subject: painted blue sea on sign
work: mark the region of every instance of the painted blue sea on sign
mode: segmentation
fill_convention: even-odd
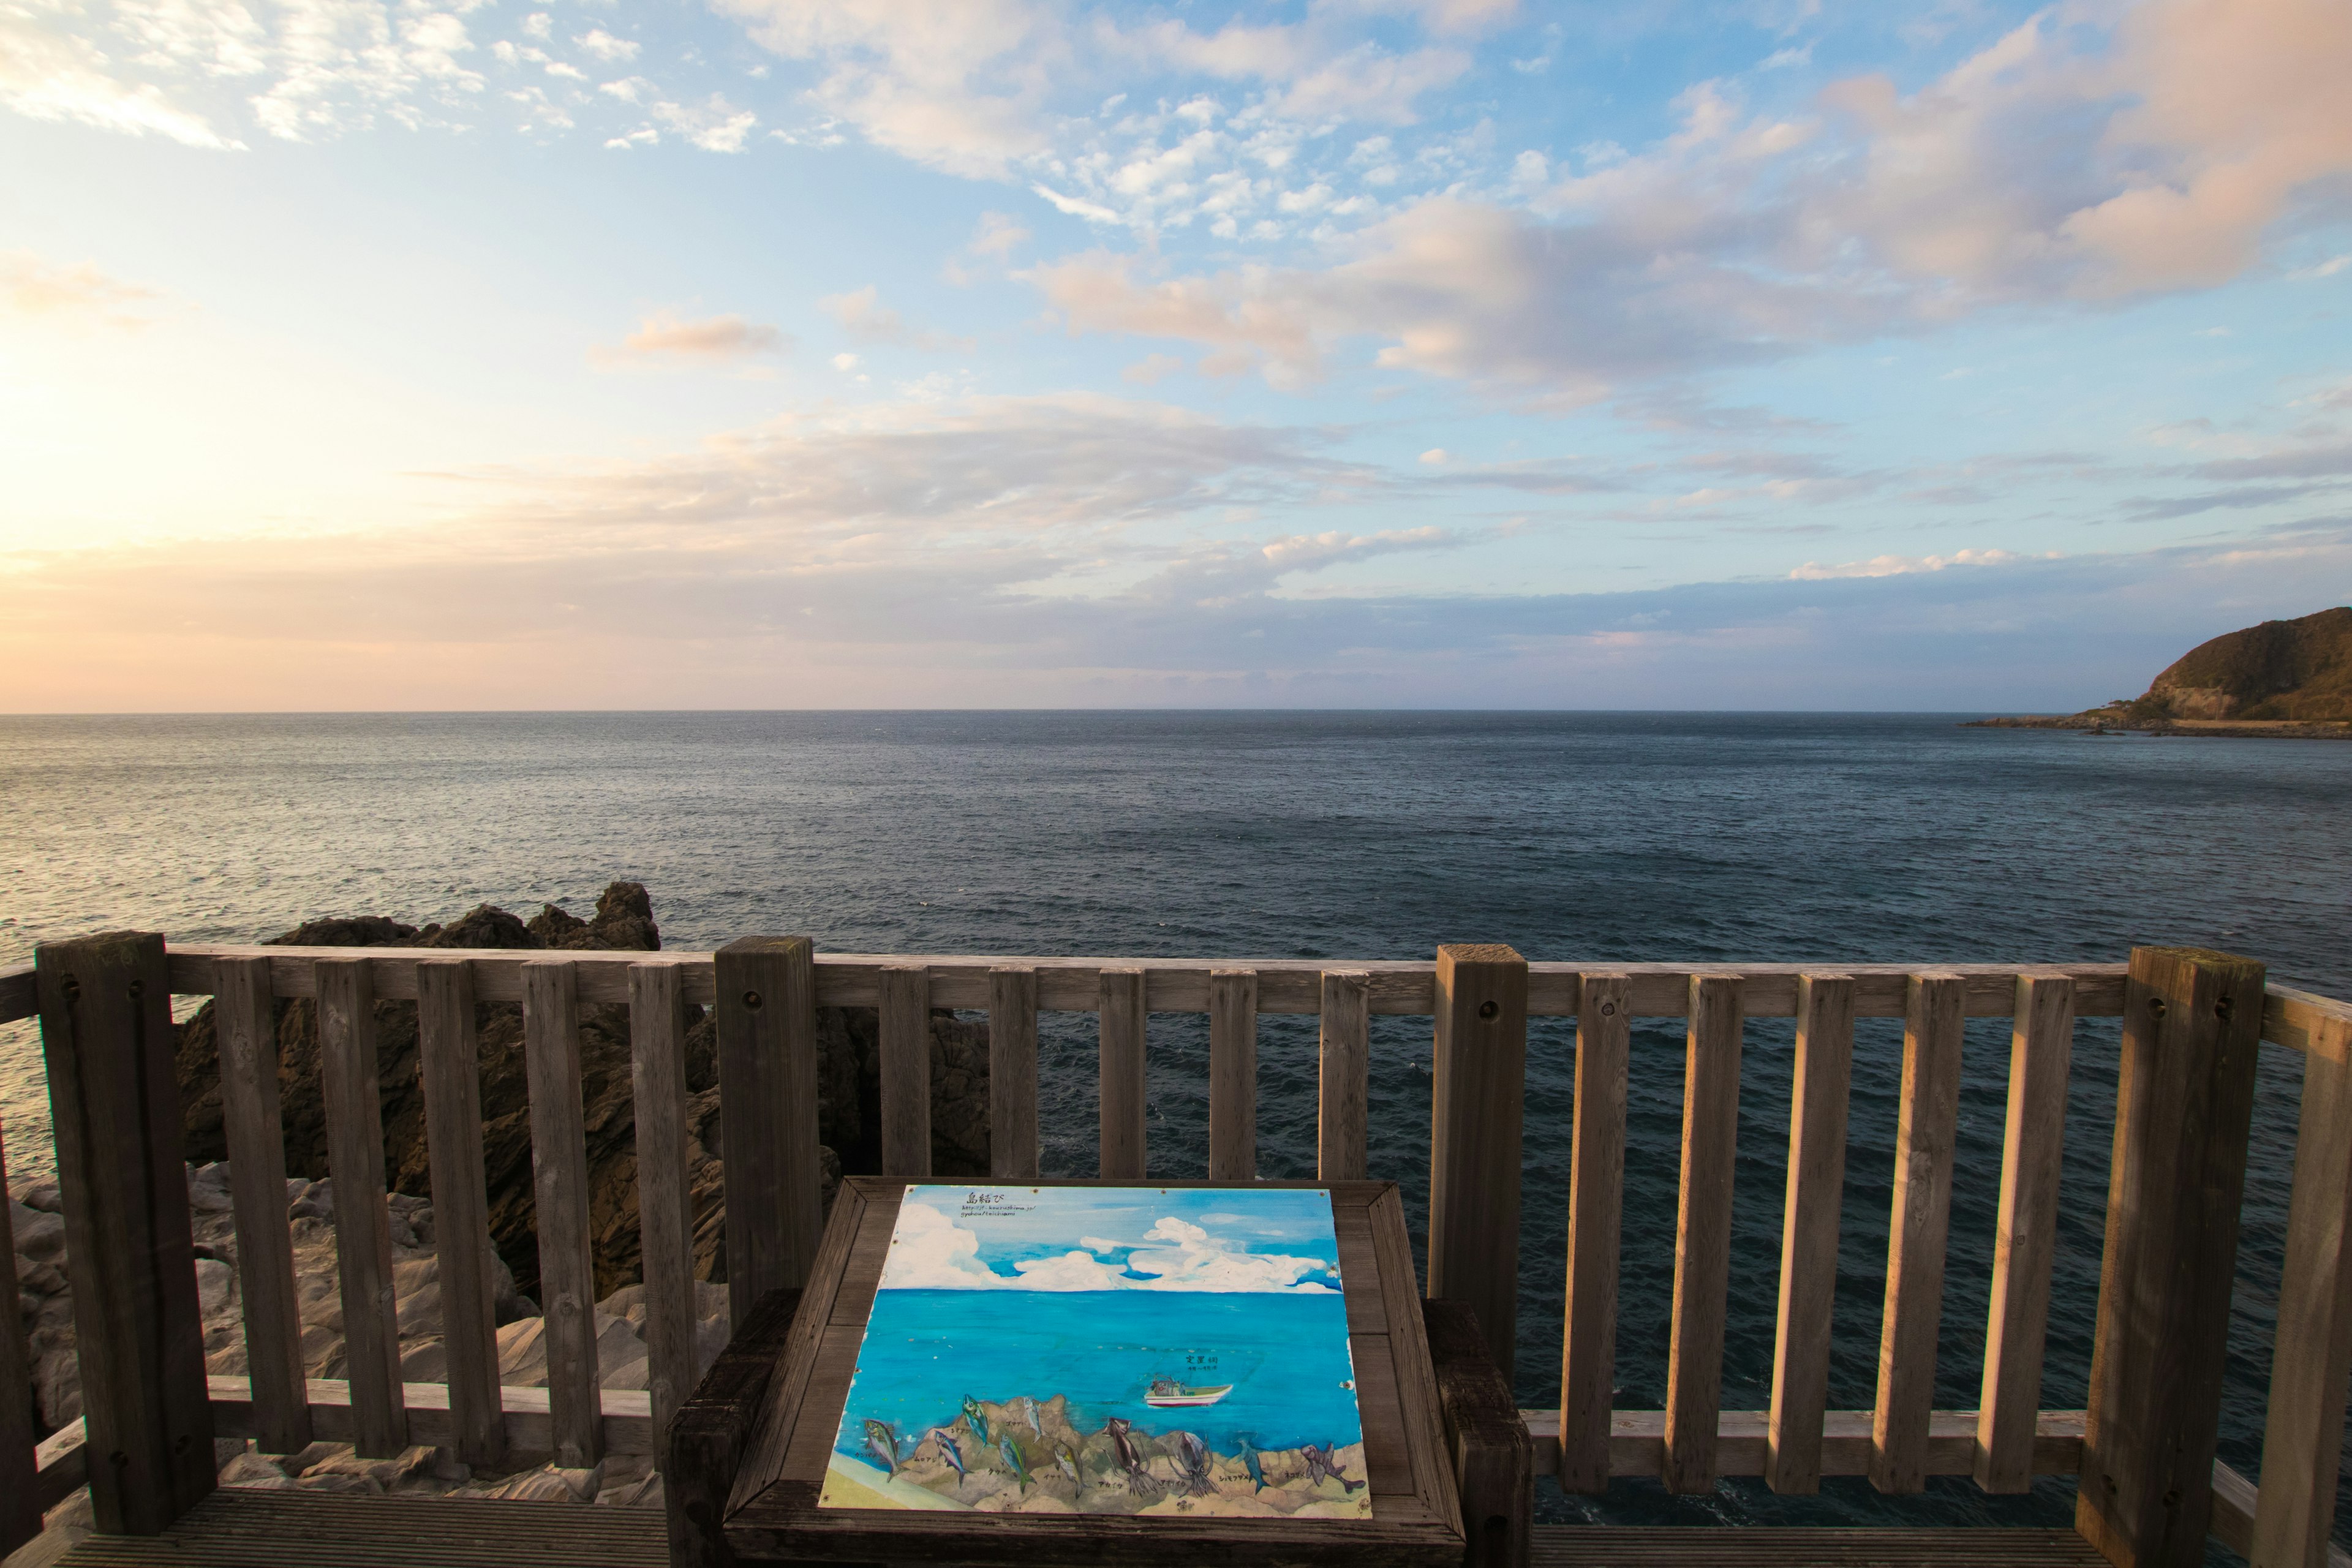
[[[1330,1202],[1321,1190],[917,1185],[906,1191],[821,1494],[821,1507],[1370,1519],[1370,1505]]]

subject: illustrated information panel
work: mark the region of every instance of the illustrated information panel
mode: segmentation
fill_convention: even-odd
[[[905,1193],[820,1499],[820,1507],[1283,1518],[1370,1518],[1361,1433],[1330,1201],[1322,1190],[913,1185]]]

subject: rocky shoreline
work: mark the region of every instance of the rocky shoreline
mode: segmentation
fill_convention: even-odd
[[[2146,720],[2117,710],[2097,710],[2077,714],[2007,716],[1964,721],[1961,727],[2063,730],[2115,736],[2352,740],[2352,721],[2239,721]]]
[[[581,1037],[601,1384],[607,1389],[644,1388],[646,1367],[627,1010],[592,1005],[582,1009]],[[520,1007],[496,1003],[478,1008],[482,1114],[495,1267],[500,1382],[513,1387],[545,1384]],[[348,1444],[315,1444],[298,1455],[266,1456],[240,1440],[217,1445],[223,1485],[578,1501],[586,1505],[659,1507],[662,1483],[648,1457],[612,1457],[590,1470],[530,1465],[495,1474],[472,1472],[444,1447],[415,1447],[394,1459],[359,1459]],[[415,1004],[378,1000],[376,1023],[403,1378],[429,1384],[446,1378],[432,1202],[418,1074]],[[344,1354],[331,1176],[327,1169],[316,1005],[298,998],[275,1005],[288,1186],[306,1376],[341,1378]],[[211,1005],[179,1026],[177,1062],[208,1368],[215,1375],[243,1375],[247,1363]],[[661,938],[642,885],[614,882],[585,921],[551,904],[529,921],[486,904],[445,925],[415,927],[378,916],[313,921],[274,940],[274,945],[657,951]],[[17,1277],[33,1374],[36,1430],[45,1436],[80,1417],[70,1269],[57,1185],[36,1183],[10,1195]],[[713,1024],[695,1017],[687,1040],[698,1364],[705,1367],[729,1338],[722,1163]],[[879,1172],[879,1022],[872,1008],[821,1008],[819,1124],[827,1206],[841,1173]],[[988,1172],[987,1026],[935,1009],[931,1019],[934,1171],[952,1179]],[[47,1534],[8,1559],[7,1568],[47,1564],[89,1529],[86,1490],[53,1509]]]

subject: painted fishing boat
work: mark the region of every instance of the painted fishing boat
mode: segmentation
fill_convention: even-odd
[[[1233,1384],[1201,1386],[1187,1385],[1172,1379],[1161,1377],[1152,1380],[1144,1396],[1144,1404],[1157,1407],[1190,1407],[1213,1405],[1232,1392]]]

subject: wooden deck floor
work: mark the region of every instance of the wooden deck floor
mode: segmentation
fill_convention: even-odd
[[[90,1537],[60,1560],[59,1568],[249,1568],[274,1563],[334,1568],[657,1568],[667,1563],[663,1517],[656,1511],[498,1500],[355,1497],[305,1492],[226,1489],[214,1494],[165,1535],[154,1538]],[[1971,1568],[2099,1568],[2104,1561],[2072,1531],[1999,1529],[1902,1530],[1539,1527],[1535,1532],[1534,1568],[1923,1568],[1958,1563]]]

